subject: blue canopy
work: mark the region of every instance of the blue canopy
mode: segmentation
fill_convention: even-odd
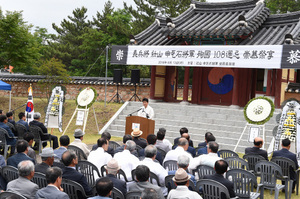
[[[11,91],[11,85],[4,82],[0,80],[0,90],[7,90]]]

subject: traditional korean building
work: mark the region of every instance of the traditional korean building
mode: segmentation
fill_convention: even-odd
[[[186,11],[176,18],[166,18],[158,16],[154,23],[145,30],[131,39],[131,44],[138,45],[230,45],[269,45],[300,44],[300,12],[271,15],[263,0],[243,0],[239,1],[222,3],[205,3],[194,1]],[[279,107],[284,98],[285,90],[289,81],[295,83],[300,81],[300,76],[295,69],[266,69],[206,67],[185,67],[184,78],[184,90],[183,101],[188,101],[189,83],[190,72],[192,75],[192,97],[190,102],[194,104],[235,105],[243,107],[252,98],[259,94],[274,97],[276,107]],[[150,98],[170,102],[177,101],[178,68],[174,66],[151,66],[151,89]]]

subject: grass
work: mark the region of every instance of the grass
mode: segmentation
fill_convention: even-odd
[[[100,136],[99,136],[95,119],[93,111],[93,107],[95,110],[95,114],[98,122],[98,126],[99,130],[103,127],[121,106],[123,104],[111,103],[107,104],[105,108],[104,102],[95,102],[89,111],[87,123],[85,132],[84,141],[87,144],[95,144],[97,140]],[[74,112],[76,108],[76,104],[75,100],[66,100],[64,104],[65,111],[63,117],[63,131],[66,127]],[[45,118],[45,114],[44,110],[47,105],[47,99],[43,98],[34,98],[34,112],[40,112],[42,116],[41,122],[44,122]],[[12,97],[12,110],[13,110],[21,106],[27,102],[27,98],[21,97]],[[83,129],[83,126],[75,126],[76,119],[76,115],[70,125],[66,133],[65,134],[69,136],[72,142],[74,139],[73,134],[75,129],[79,128]],[[8,111],[9,103],[9,98],[1,96],[0,101],[0,109],[6,113]],[[14,118],[15,122],[19,120],[17,116],[19,112],[25,112],[25,106],[15,110]],[[58,138],[63,134],[57,130],[59,129],[53,129],[53,135],[56,135]],[[112,137],[112,140],[116,141],[120,141],[123,139],[119,137]],[[51,133],[51,129],[48,129],[48,132]]]

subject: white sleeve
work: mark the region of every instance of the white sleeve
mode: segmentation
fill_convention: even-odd
[[[153,121],[154,115],[154,111],[152,107],[151,108],[149,111],[149,119],[152,119]]]

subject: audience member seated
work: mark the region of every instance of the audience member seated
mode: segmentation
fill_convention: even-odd
[[[178,168],[181,168],[185,170],[190,177],[190,178],[193,182],[195,185],[196,187],[197,180],[196,182],[195,176],[191,174],[188,172],[188,168],[190,161],[190,160],[187,156],[183,155],[180,155],[178,158],[177,162]],[[171,170],[173,171],[168,171],[168,175],[175,175],[176,171],[177,170]]]
[[[58,140],[57,136],[56,136],[49,134],[48,133],[47,129],[44,125],[44,124],[40,122],[41,114],[39,112],[35,112],[34,115],[34,120],[29,123],[30,126],[37,126],[41,128],[43,133],[44,134],[40,134],[41,139],[42,141],[47,140],[49,140],[49,135],[53,143],[53,149],[59,148],[58,147]],[[43,143],[43,147],[44,147],[48,144],[46,143],[47,142]]]
[[[64,152],[67,151],[67,148],[70,143],[70,139],[68,135],[65,135],[61,136],[59,140],[60,143],[60,147],[54,150],[54,153],[59,160],[61,160],[61,157]]]
[[[3,190],[6,190],[7,183],[3,177],[4,176],[0,175],[0,193],[2,189]],[[0,157],[0,167],[2,167],[6,166],[6,163],[4,158],[1,154]]]
[[[4,129],[9,133],[7,134],[11,137],[14,137],[14,135],[11,130],[6,124],[8,121],[6,116],[4,115],[0,115],[0,127]],[[11,151],[10,153],[11,155],[14,154],[15,150],[16,141],[18,141],[14,138],[8,138],[6,135],[6,141],[8,145],[11,145]],[[17,165],[16,166],[17,168]]]
[[[108,199],[112,198],[110,197],[112,192],[113,186],[114,188],[113,183],[111,179],[107,177],[104,177],[97,180],[96,185],[96,189],[98,196],[96,196],[88,198],[89,199]]]
[[[283,157],[288,158],[294,162],[296,166],[296,169],[300,168],[299,167],[296,154],[293,153],[289,151],[291,146],[291,143],[289,139],[287,138],[282,140],[282,149],[277,151],[274,151],[273,153],[273,157]],[[296,180],[297,178],[296,173],[292,167],[290,169],[290,176],[292,181],[293,179],[293,185],[292,190],[293,194],[295,190]],[[282,185],[283,184],[286,182],[282,181]]]
[[[188,189],[189,185],[189,179],[191,178],[184,169],[180,168],[176,171],[174,178],[173,176],[173,180],[176,186],[177,186],[176,189],[172,189],[169,193],[167,199],[179,198],[192,199],[202,199],[202,198],[197,192],[191,191]]]
[[[13,112],[7,112],[6,115],[8,119],[8,122],[14,125],[14,127],[16,123],[13,119]]]
[[[156,174],[159,180],[159,183],[163,186],[165,185],[165,178],[168,174],[168,173],[159,163],[154,161],[156,157],[157,152],[157,148],[153,145],[148,145],[145,149],[145,159],[139,163],[142,165],[144,165],[148,167],[152,173]],[[167,188],[165,187],[161,187],[164,195],[166,196],[168,192]]]
[[[130,151],[134,150],[136,147],[135,141],[129,140],[125,143],[124,151],[117,153],[114,156],[114,158],[118,163],[121,168],[125,173],[128,180],[129,181],[131,181],[132,180],[131,171],[136,168],[136,167],[139,163],[139,159],[135,156],[130,153]]]
[[[157,140],[157,139],[156,135],[153,134],[149,134],[147,137],[147,143],[148,147],[150,145],[155,145]],[[163,160],[161,153],[158,150],[157,153],[155,160],[156,159],[162,166]],[[144,157],[145,155],[145,149],[141,149],[140,151],[139,149],[139,157]]]
[[[40,154],[42,161],[42,163],[38,164],[35,165],[35,172],[38,172],[46,174],[47,169],[53,166],[54,158],[55,155],[53,149],[51,148],[44,148],[43,150],[42,148],[42,153]]]
[[[32,147],[32,146],[34,139],[34,135],[31,133],[25,133],[23,137],[28,143],[29,144],[28,151],[27,155],[31,158],[35,160],[36,163],[36,154]]]
[[[41,199],[39,198],[48,199],[69,199],[69,197],[63,190],[61,186],[62,178],[62,170],[58,167],[51,167],[53,168],[48,168],[46,172],[46,177],[48,185],[48,186],[45,187],[37,191],[35,198],[36,199]]]
[[[105,139],[107,138],[99,138],[97,142],[98,146],[98,147],[95,151],[91,151],[89,156],[88,156],[87,160],[92,163],[96,166],[97,166],[98,170],[101,171],[101,167],[109,162],[112,158],[113,157],[109,154],[105,152],[107,150],[108,146],[108,141]],[[99,177],[101,176],[96,176]]]
[[[207,136],[210,135],[214,135],[210,132],[206,132],[205,135],[205,141],[198,144],[198,147],[205,147],[207,144]]]
[[[174,139],[174,146],[177,146],[178,144],[179,139],[183,136],[182,135],[182,134],[187,133],[188,133],[188,129],[186,127],[182,127],[184,128],[181,128],[179,132],[180,132],[180,135],[181,137],[178,137]],[[194,147],[193,145],[193,141],[191,139],[189,142],[189,146]]]
[[[14,180],[9,182],[7,185],[7,191],[9,191],[20,194],[27,198],[34,198],[39,188],[38,185],[30,181],[33,177],[35,172],[34,169],[34,163],[33,165],[32,161],[26,160],[19,163],[18,166],[19,177],[18,178]]]
[[[118,147],[114,150],[114,154],[116,154],[116,153],[124,151],[125,145],[126,147],[125,143],[129,140],[132,140],[132,136],[127,134],[128,135],[124,135],[123,138],[123,145]],[[135,148],[134,150],[129,152],[132,152],[130,153],[136,156],[136,157],[140,157],[139,156]]]
[[[253,147],[249,147],[245,149],[245,153],[246,155],[249,154],[253,154],[260,155],[266,159],[268,162],[268,156],[267,151],[261,149],[261,148],[263,145],[263,139],[259,137],[256,137],[254,140],[254,145]]]
[[[235,197],[234,186],[232,182],[224,178],[224,173],[227,171],[228,167],[228,163],[224,160],[217,160],[215,163],[214,168],[216,172],[215,174],[211,175],[207,175],[202,178],[205,179],[209,179],[214,180],[222,184],[228,189],[230,196],[230,198],[234,198]],[[226,197],[223,193],[221,199],[226,199]]]
[[[197,156],[196,155],[196,151],[194,147],[189,146],[187,150],[187,152],[189,152],[192,156],[193,157]],[[182,133],[182,137],[186,138],[189,142],[190,138],[190,137],[188,133],[184,133],[183,135]],[[174,146],[175,149],[177,146]]]
[[[166,153],[172,149],[172,145],[169,140],[165,139],[166,131],[166,129],[162,128],[161,127],[157,133],[157,141],[155,146],[160,149],[165,151]]]
[[[136,144],[137,145],[138,145],[143,148],[145,148],[147,146],[147,142],[145,140],[141,139],[140,140],[140,136],[144,133],[142,131],[138,129],[134,129],[132,133],[131,134],[133,138],[133,140]]]
[[[110,138],[111,140],[111,136],[109,132],[104,132],[101,134],[101,138],[105,138],[108,142],[109,145]],[[106,151],[108,153],[113,157],[114,155],[114,149],[108,145],[108,148]],[[97,149],[98,147],[98,145],[96,144],[92,146],[92,151]]]
[[[117,178],[116,176],[120,168],[118,163],[114,158],[110,160],[105,167],[107,174],[106,178],[107,176],[113,182],[113,186],[122,192],[124,196],[126,195],[127,191],[126,182]]]
[[[19,119],[20,120],[16,122],[16,123],[24,125],[26,127],[27,131],[29,131],[29,127],[27,122],[26,121],[26,117],[24,112],[20,112],[18,115]]]
[[[74,133],[75,140],[71,143],[70,144],[70,145],[78,147],[78,148],[82,149],[82,151],[87,155],[85,156],[89,156],[90,150],[89,150],[87,145],[86,144],[82,142],[83,138],[83,136],[86,134],[80,129],[76,129]]]
[[[156,185],[152,184],[148,181],[150,175],[150,171],[148,167],[144,165],[141,165],[137,166],[135,171],[136,177],[137,182],[135,182],[131,184],[128,185],[128,190],[131,191],[138,191],[142,192],[143,190],[147,188],[151,188],[155,190],[157,192],[158,196],[159,199],[164,199],[164,196],[162,191],[160,187]]]
[[[82,185],[85,191],[86,195],[90,195],[92,194],[92,190],[90,186],[88,185],[86,177],[81,173],[76,170],[76,166],[78,163],[78,158],[74,152],[72,151],[67,150],[67,151],[63,153],[62,157],[62,161],[65,166],[65,168],[63,168],[63,175],[62,173],[63,178],[75,181]]]
[[[191,161],[193,158],[190,153],[186,152],[187,148],[188,150],[189,142],[184,138],[180,138],[178,141],[178,147],[176,147],[176,149],[169,151],[166,155],[164,161],[165,162],[169,160],[172,160],[177,161],[178,157],[178,156],[182,155],[186,155]]]
[[[214,141],[216,141],[216,139],[213,134],[208,134],[205,139],[206,141],[206,146],[202,148],[198,149],[198,156],[205,154],[208,154],[208,149],[207,151],[208,147],[208,143]],[[218,156],[220,156],[219,154],[218,152]]]
[[[207,147],[208,154],[205,154],[197,157],[192,160],[189,167],[190,170],[193,170],[197,168],[197,166],[202,165],[204,165],[209,166],[213,168],[215,164],[216,161],[221,159],[217,154],[219,146],[216,142],[212,141],[208,143],[208,149]]]
[[[141,199],[158,199],[158,195],[156,191],[154,189],[150,188],[147,188],[143,190],[141,194]]]
[[[19,140],[16,145],[17,150],[17,154],[13,155],[13,156],[8,158],[7,161],[7,165],[13,166],[13,167],[17,168],[18,165],[21,161],[28,160],[32,161],[35,165],[35,161],[27,155],[28,151],[28,146],[29,148],[28,142],[24,140]]]

